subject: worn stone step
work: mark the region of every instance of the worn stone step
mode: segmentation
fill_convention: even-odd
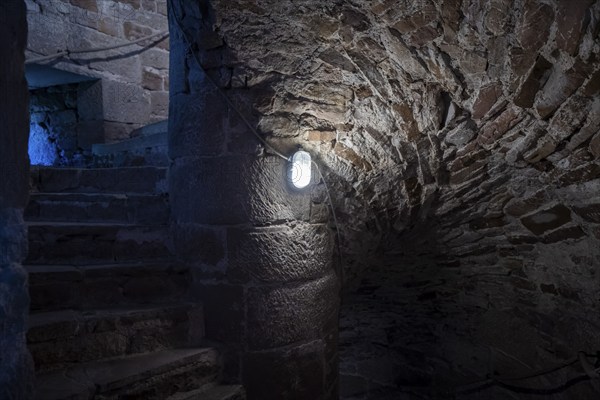
[[[29,265],[25,267],[29,275],[30,306],[32,311],[46,311],[62,309],[79,309],[83,310],[116,305],[133,305],[156,304],[163,302],[176,302],[186,297],[190,278],[188,269],[183,265],[170,261],[155,260],[151,262],[78,266],[60,265]]]
[[[166,129],[158,133],[142,135],[118,142],[106,144],[95,144],[91,147],[95,165],[100,166],[120,167],[140,165],[167,166],[169,161],[168,154],[168,137]]]
[[[220,385],[211,387],[199,389],[183,393],[177,393],[165,400],[245,400],[246,398],[245,392],[242,385]]]
[[[163,193],[167,192],[166,167],[142,166],[144,167],[102,168],[85,169],[71,168],[31,167],[31,192],[64,193],[62,192],[77,193]]]
[[[65,310],[30,314],[29,327],[27,335],[28,347],[33,357],[37,372],[61,368],[71,364],[130,354],[157,351],[165,348],[199,346],[204,334],[202,305],[196,304],[189,304],[166,305],[150,307],[85,311]]]
[[[207,384],[218,381],[221,370],[221,362],[218,352],[212,348],[169,349],[146,354],[78,364],[63,370],[40,374],[36,377],[36,400],[88,399],[131,399],[164,400],[174,393],[184,391],[189,391]]]
[[[167,245],[168,233],[166,227],[158,226],[146,226],[110,223],[86,223],[28,222],[29,234],[29,253],[25,264],[72,264],[76,265],[109,263],[167,257],[170,253]]]
[[[116,194],[68,193],[33,193],[30,197],[29,203],[25,211],[25,218],[29,221],[56,221],[71,222],[75,221],[88,222],[113,222],[148,225],[163,225],[167,223],[169,218],[168,196],[164,195]]]

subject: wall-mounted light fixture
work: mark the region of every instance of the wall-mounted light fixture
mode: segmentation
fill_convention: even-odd
[[[311,157],[309,153],[300,149],[293,154],[293,155],[290,159],[290,163],[288,169],[288,179],[295,188],[302,189],[309,185],[311,181]]]

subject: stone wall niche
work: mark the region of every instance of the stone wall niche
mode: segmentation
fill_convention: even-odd
[[[267,154],[247,126],[203,72],[189,53],[179,27],[180,23],[188,37],[197,39],[199,60],[209,60],[205,67],[224,93],[251,124],[259,117],[261,104],[269,103],[272,90],[267,83],[233,90],[223,78],[218,63],[236,55],[212,31],[213,13],[211,1],[191,2],[176,0],[169,12],[171,39],[169,154],[171,161],[169,180],[173,222],[172,232],[174,252],[193,267],[194,282],[191,297],[204,303],[207,337],[227,344],[226,366],[229,379],[243,382],[250,400],[337,399],[337,339],[340,284],[332,262],[333,240],[326,216],[318,218],[311,212],[316,208],[312,190],[294,191],[286,181],[286,160]]]
[[[25,68],[29,89],[30,132],[29,137],[29,156],[31,165],[62,166],[82,166],[89,165],[92,158],[91,149],[93,144],[104,143],[104,117],[102,101],[102,83],[98,79],[72,73],[43,65],[29,64]]]
[[[24,76],[24,51],[27,33],[27,25],[25,19],[25,3],[21,0],[8,0],[0,3],[0,57],[3,61],[0,65],[0,125],[2,132],[0,136],[0,215],[0,398],[10,400],[31,399],[33,378],[33,364],[26,346],[25,336],[29,299],[27,289],[27,275],[21,265],[27,251],[27,232],[23,220],[23,212],[28,196],[28,176],[29,166],[27,156],[28,121],[27,104],[27,86]]]

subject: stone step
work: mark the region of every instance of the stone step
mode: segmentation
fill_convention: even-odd
[[[167,192],[167,182],[166,178],[167,168],[150,166],[141,167],[105,168],[80,169],[72,168],[32,167],[31,172],[31,192],[62,193],[66,192],[73,193],[136,193],[140,194],[145,193],[150,194],[163,193]]]
[[[168,119],[158,121],[141,127],[136,129],[131,132],[130,137],[138,137],[149,136],[159,134],[166,134],[168,131]]]
[[[114,306],[159,304],[165,302],[178,302],[187,296],[190,277],[187,267],[171,261],[155,260],[151,262],[79,266],[59,265],[25,265],[29,278],[30,306],[32,311],[47,311],[65,309],[75,309],[86,310]]]
[[[176,392],[189,391],[207,384],[218,381],[221,370],[221,362],[218,352],[211,348],[171,349],[145,354],[78,364],[63,370],[40,374],[36,377],[36,400],[87,399],[130,399],[163,400]]]
[[[28,222],[29,234],[29,253],[25,264],[59,264],[76,265],[109,263],[169,257],[170,253],[167,245],[168,235],[168,228],[160,226],[143,226],[126,224],[104,223],[88,223]]]
[[[114,222],[147,225],[166,225],[169,218],[168,196],[164,195],[116,194],[66,193],[32,193],[30,197],[29,203],[25,211],[25,219],[29,221],[98,222]]]
[[[32,355],[38,372],[62,368],[74,363],[85,362],[106,358],[155,351],[167,348],[199,346],[203,338],[203,315],[202,306],[197,304],[179,304],[154,307],[86,311],[66,310],[30,314],[29,329],[27,335],[28,347]]]
[[[166,129],[162,132],[138,136],[130,139],[118,142],[106,144],[94,144],[92,147],[92,152],[94,164],[101,167],[117,167],[141,165],[164,166],[168,166],[169,161],[168,154],[168,138]]]
[[[174,395],[167,398],[166,400],[245,400],[246,398],[245,392],[242,385],[220,385],[207,388],[203,388],[184,393],[177,393]]]

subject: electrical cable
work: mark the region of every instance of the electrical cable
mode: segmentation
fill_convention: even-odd
[[[48,55],[35,58],[26,61],[26,64],[38,63],[41,62],[48,61],[64,56],[69,56],[72,54],[78,54],[99,52],[111,50],[120,48],[125,47],[136,44],[158,37],[162,40],[170,35],[168,31],[161,31],[148,36],[143,37],[134,41],[129,42],[116,45],[102,47],[89,49],[68,50],[64,50],[51,55]]]
[[[329,205],[332,213],[335,228],[337,236],[337,250],[339,259],[340,267],[340,274],[341,286],[343,287],[345,280],[345,276],[343,258],[341,248],[341,235],[339,229],[337,218],[335,210],[330,193],[329,187],[317,163],[311,160],[312,163],[316,168],[320,177],[323,182],[325,187]]]

